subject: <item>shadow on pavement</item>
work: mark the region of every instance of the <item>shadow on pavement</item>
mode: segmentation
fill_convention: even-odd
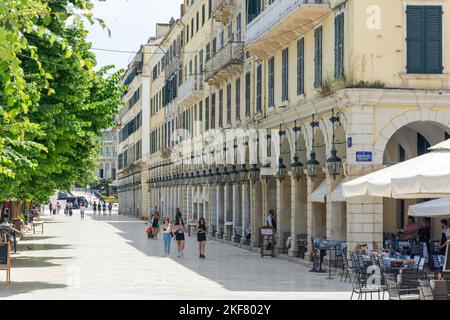
[[[176,243],[172,242],[171,251],[172,249],[171,259],[192,271],[221,285],[230,291],[291,292],[346,292],[351,291],[349,284],[340,283],[336,274],[334,280],[326,280],[326,274],[309,273],[309,268],[301,265],[279,259],[267,257],[263,258],[257,253],[211,240],[206,243],[206,259],[198,259],[198,244],[195,236],[189,237],[186,233],[186,241],[185,258],[177,258]],[[147,256],[156,257],[162,257],[163,251],[163,245],[162,240],[148,240],[145,231],[147,227],[144,221],[140,221],[135,218],[117,215],[110,218],[109,224],[118,230],[118,234],[125,239],[132,246]]]
[[[72,257],[13,257],[11,260],[11,267],[14,268],[37,268],[48,267],[59,266],[62,264],[58,264],[51,262],[48,261],[52,260],[57,260],[72,259]]]
[[[11,284],[7,286],[3,281],[0,281],[0,297],[6,297],[19,294],[32,292],[33,291],[49,289],[55,289],[66,288],[68,285],[58,284],[54,284],[46,282],[17,282],[11,281]]]
[[[38,236],[31,234],[24,234],[26,235],[22,236],[21,241],[34,241],[52,239],[58,238],[59,237],[49,236]]]
[[[71,245],[59,244],[43,244],[29,243],[31,244],[23,243],[18,243],[17,247],[17,251],[29,251],[48,250],[69,249],[71,248]]]

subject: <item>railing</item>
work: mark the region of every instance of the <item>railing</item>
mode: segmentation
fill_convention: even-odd
[[[174,74],[178,72],[180,65],[180,56],[178,55],[174,56],[172,59],[165,67],[165,75],[166,79],[168,79]]]
[[[203,82],[201,81],[201,77],[197,76],[193,76],[189,77],[178,89],[178,96],[181,100],[182,99],[187,96],[194,91],[203,90]]]
[[[205,67],[206,74],[205,75],[205,80],[207,81],[218,73],[223,69],[231,65],[236,64],[243,64],[245,60],[244,53],[245,53],[244,46],[244,42],[230,42],[222,48],[210,59],[206,62]]]
[[[261,12],[248,24],[247,29],[247,43],[250,44],[252,43],[266,32],[271,28],[281,21],[301,5],[304,4],[328,4],[330,0],[276,0],[265,9]]]

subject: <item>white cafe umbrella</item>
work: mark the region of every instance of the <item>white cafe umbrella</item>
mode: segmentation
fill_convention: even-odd
[[[431,152],[372,173],[342,184],[343,193],[344,197],[365,196],[373,196],[397,198],[425,198],[450,197],[450,139],[430,148]]]
[[[447,198],[440,198],[442,199],[437,199],[424,202],[409,206],[408,216],[427,217],[446,216],[450,215],[450,200]]]

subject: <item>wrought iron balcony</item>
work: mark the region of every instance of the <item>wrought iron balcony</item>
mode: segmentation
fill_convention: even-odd
[[[212,0],[212,15],[213,19],[226,25],[229,21],[231,18],[233,14],[233,10],[235,9],[235,4],[236,0]]]
[[[276,0],[256,16],[247,26],[247,49],[254,54],[259,55],[268,55],[268,51],[279,49],[315,27],[318,24],[331,12],[330,4],[330,0]]]
[[[177,73],[179,70],[181,64],[181,60],[179,55],[177,55],[174,57],[166,64],[165,69],[165,75],[166,79],[169,79],[172,75]]]
[[[224,80],[229,76],[235,73],[241,66],[245,60],[245,46],[244,42],[230,42],[227,44],[217,52],[206,62],[205,67],[205,79],[208,83],[213,85],[219,83]]]
[[[195,104],[198,100],[202,98],[203,94],[203,82],[201,76],[190,76],[178,89],[178,102],[180,106]]]

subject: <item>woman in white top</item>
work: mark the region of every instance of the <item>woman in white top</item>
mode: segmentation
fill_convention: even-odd
[[[164,255],[165,257],[170,255],[170,250],[172,235],[172,223],[171,225],[170,220],[168,217],[164,217],[163,222],[161,226],[161,233],[163,234],[164,248]]]

